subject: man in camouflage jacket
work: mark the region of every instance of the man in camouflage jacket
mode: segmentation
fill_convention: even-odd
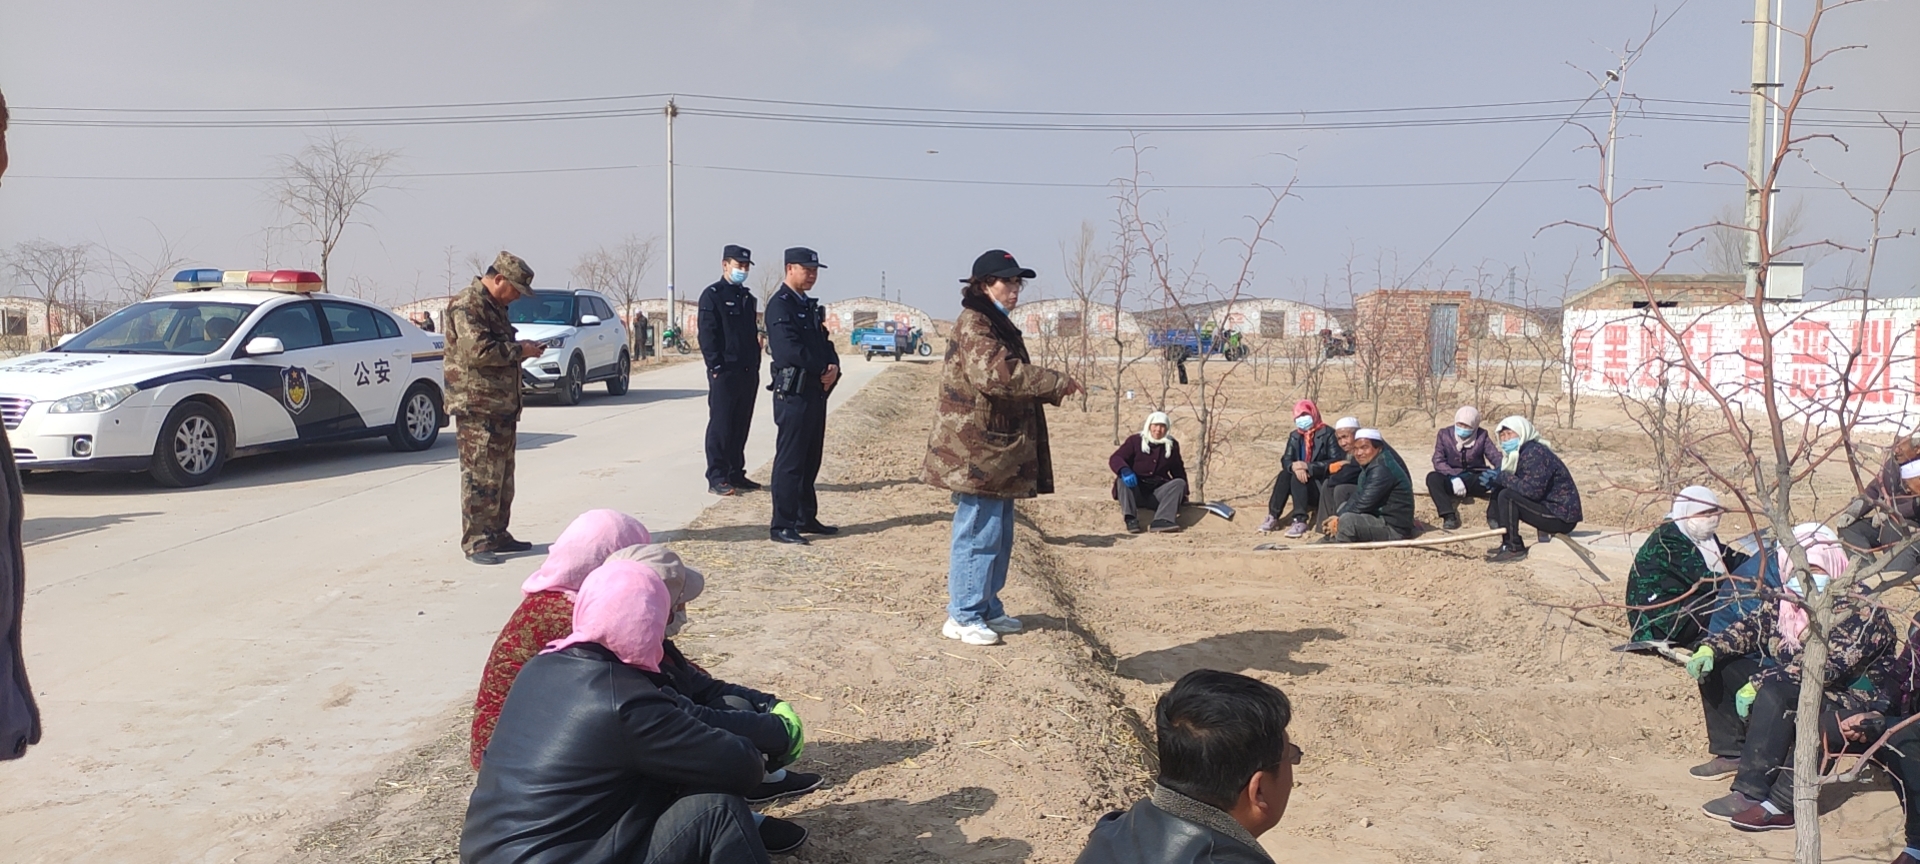
[[[456,420],[456,438],[461,466],[462,552],[472,563],[500,564],[499,554],[530,550],[532,544],[514,539],[508,530],[514,489],[514,459],[521,402],[521,362],[542,352],[540,343],[517,341],[506,307],[517,298],[531,295],[532,269],[521,259],[503,250],[489,269],[451,302],[444,313],[446,408]]]

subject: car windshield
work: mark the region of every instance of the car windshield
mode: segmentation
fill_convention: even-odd
[[[535,324],[572,325],[577,321],[574,313],[575,299],[574,294],[558,291],[536,291],[533,296],[519,298],[508,306],[509,322],[516,324]]]
[[[210,354],[228,341],[255,307],[243,304],[181,301],[139,303],[123,308],[83,331],[58,349],[63,352],[198,355]]]

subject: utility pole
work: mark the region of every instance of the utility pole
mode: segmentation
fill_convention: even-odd
[[[1748,297],[1758,297],[1764,289],[1763,254],[1767,239],[1763,234],[1763,210],[1768,202],[1762,198],[1772,191],[1762,186],[1771,185],[1765,174],[1766,115],[1768,102],[1768,88],[1776,86],[1770,82],[1769,61],[1771,21],[1769,0],[1756,0],[1751,65],[1751,88],[1749,105],[1748,154],[1748,185],[1745,212],[1745,228],[1747,237],[1746,288]]]
[[[886,275],[884,269],[880,275],[880,298],[884,303],[886,300]]]
[[[1622,63],[1618,70],[1608,70],[1605,77],[1617,87],[1610,100],[1611,104],[1609,128],[1605,157],[1604,200],[1606,208],[1604,215],[1605,234],[1602,244],[1602,270],[1599,278],[1604,282],[1610,275],[1612,246],[1614,242],[1613,229],[1615,153],[1620,102],[1624,95],[1624,75],[1626,64]]]
[[[665,105],[666,153],[666,174],[665,195],[667,211],[666,216],[666,244],[667,306],[666,319],[670,329],[679,330],[675,292],[675,249],[674,228],[675,224],[674,205],[674,147],[673,122],[678,113],[674,99],[670,97]]]
[[[1770,81],[1781,75],[1781,53],[1784,40],[1780,36],[1780,29],[1784,16],[1784,0],[1774,0],[1771,34],[1772,43],[1772,73],[1768,76]],[[1769,161],[1778,151],[1780,142],[1780,107],[1777,97],[1769,108],[1771,132],[1767,153]],[[1774,208],[1778,203],[1777,188],[1769,192],[1768,207],[1768,240],[1770,250],[1777,243],[1779,219],[1773,218]]]

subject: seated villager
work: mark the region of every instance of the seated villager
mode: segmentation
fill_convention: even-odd
[[[1876,703],[1868,711],[1839,718],[1835,725],[1845,740],[1847,752],[1862,752],[1889,730],[1893,730],[1885,745],[1874,751],[1871,758],[1885,768],[1894,779],[1894,790],[1902,805],[1905,818],[1904,849],[1892,864],[1920,864],[1920,798],[1920,741],[1920,721],[1908,723],[1920,710],[1920,639],[1920,614],[1908,622],[1906,644],[1878,674],[1869,673],[1876,686]]]
[[[1920,530],[1920,446],[1911,438],[1902,438],[1895,444],[1894,452],[1875,477],[1834,522],[1843,542],[1858,560],[1870,556],[1874,551],[1896,546]],[[1902,548],[1878,573],[1877,581],[1882,588],[1908,581],[1920,572],[1920,542]]]
[[[1239,674],[1210,670],[1189,671],[1157,702],[1155,715],[1159,773],[1150,796],[1126,811],[1108,812],[1095,826],[1077,864],[1270,864],[1271,860],[1256,838],[1278,824],[1286,809],[1303,751],[1288,738],[1291,706],[1283,692],[1268,684]]]
[[[758,804],[811,792],[821,785],[821,775],[790,770],[786,729],[799,721],[791,705],[776,696],[716,678],[684,655],[671,640],[689,623],[688,604],[704,592],[704,575],[686,565],[679,555],[661,544],[642,544],[620,550],[609,556],[608,561],[633,561],[650,566],[668,588],[672,605],[663,643],[663,656],[655,682],[685,698],[691,704],[683,707],[704,722],[749,738],[769,757],[770,770],[760,787],[746,798],[749,804]]]
[[[1433,470],[1426,477],[1426,485],[1444,530],[1453,530],[1461,527],[1458,511],[1459,503],[1477,498],[1489,498],[1493,495],[1484,482],[1487,472],[1499,463],[1499,452],[1491,437],[1479,424],[1479,412],[1474,406],[1463,406],[1456,412],[1454,424],[1438,431],[1432,458]]]
[[[1521,536],[1521,525],[1526,523],[1544,534],[1570,534],[1582,517],[1581,501],[1577,487],[1566,466],[1527,419],[1516,415],[1503,419],[1495,431],[1503,455],[1499,471],[1490,473],[1486,481],[1495,493],[1487,514],[1490,527],[1505,529],[1503,543],[1488,553],[1488,561],[1495,563],[1523,560],[1529,554]]]
[[[1354,436],[1362,426],[1357,417],[1341,417],[1334,425],[1335,442],[1339,452],[1331,463],[1309,466],[1310,479],[1317,482],[1321,513],[1336,514],[1357,487],[1360,465],[1351,455]]]
[[[587,575],[576,595],[571,633],[525,663],[506,699],[469,802],[458,851],[464,864],[542,861],[594,864],[707,864],[711,862],[766,862],[768,853],[791,850],[805,841],[805,828],[769,816],[758,820],[744,801],[764,780],[765,757],[753,741],[699,721],[649,676],[659,672],[672,597],[658,575],[638,561],[611,561]],[[793,748],[800,747],[801,730],[793,728]]]
[[[1281,469],[1275,479],[1267,516],[1259,528],[1262,533],[1274,531],[1282,524],[1288,501],[1292,502],[1291,520],[1286,532],[1287,537],[1296,538],[1304,535],[1312,518],[1319,510],[1318,488],[1312,481],[1313,466],[1323,467],[1340,457],[1333,431],[1322,422],[1319,410],[1312,400],[1301,399],[1294,405],[1294,429],[1290,433],[1282,455]]]
[[[1719,581],[1728,579],[1730,570],[1744,564],[1749,556],[1722,543],[1716,535],[1724,512],[1712,490],[1702,486],[1689,486],[1676,495],[1667,519],[1655,528],[1638,551],[1628,576],[1625,597],[1628,621],[1634,641],[1662,641],[1691,648],[1707,635],[1709,620],[1718,598]]]
[[[583,580],[610,555],[624,547],[652,542],[649,531],[637,518],[612,509],[596,509],[580,514],[551,545],[545,562],[522,583],[523,599],[499,634],[486,662],[475,703],[471,731],[470,759],[475,771],[479,769],[501,707],[522,665],[551,642],[564,638],[572,630],[573,598]]]
[[[1156,411],[1149,415],[1140,433],[1128,437],[1110,457],[1109,466],[1116,476],[1112,494],[1120,504],[1127,532],[1140,533],[1143,529],[1138,510],[1144,507],[1153,509],[1148,527],[1155,532],[1179,531],[1178,514],[1188,495],[1188,480],[1178,441],[1170,435],[1170,418],[1163,412]]]
[[[1771,800],[1776,774],[1787,763],[1794,743],[1793,711],[1797,703],[1801,676],[1800,655],[1809,621],[1803,584],[1795,577],[1775,602],[1765,603],[1725,631],[1707,638],[1687,664],[1688,672],[1697,678],[1713,669],[1717,655],[1760,655],[1761,666],[1734,696],[1735,710],[1749,721],[1746,739],[1730,793],[1702,806],[1704,814],[1756,831],[1792,826],[1790,784],[1784,802]],[[1849,689],[1895,648],[1895,632],[1887,615],[1857,586],[1845,596],[1834,598],[1836,622],[1828,633],[1829,657],[1820,677],[1827,710],[1836,709],[1850,698]],[[1813,590],[1826,591],[1831,579],[1845,574],[1848,564],[1845,552],[1817,522],[1795,527],[1795,539],[1805,550]],[[1786,548],[1776,552],[1782,572],[1792,571]]]
[[[1352,458],[1362,466],[1355,490],[1339,511],[1324,524],[1323,530],[1335,542],[1345,543],[1400,540],[1410,538],[1414,531],[1414,504],[1411,480],[1403,459],[1385,442],[1379,430],[1367,428],[1357,432],[1352,443]]]

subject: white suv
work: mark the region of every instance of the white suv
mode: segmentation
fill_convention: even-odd
[[[516,300],[507,309],[519,339],[541,342],[545,347],[543,355],[522,361],[522,387],[527,392],[556,394],[564,405],[575,405],[581,400],[586,383],[605,380],[609,395],[620,396],[628,391],[631,364],[628,331],[604,296],[590,290],[536,289],[533,295]]]

